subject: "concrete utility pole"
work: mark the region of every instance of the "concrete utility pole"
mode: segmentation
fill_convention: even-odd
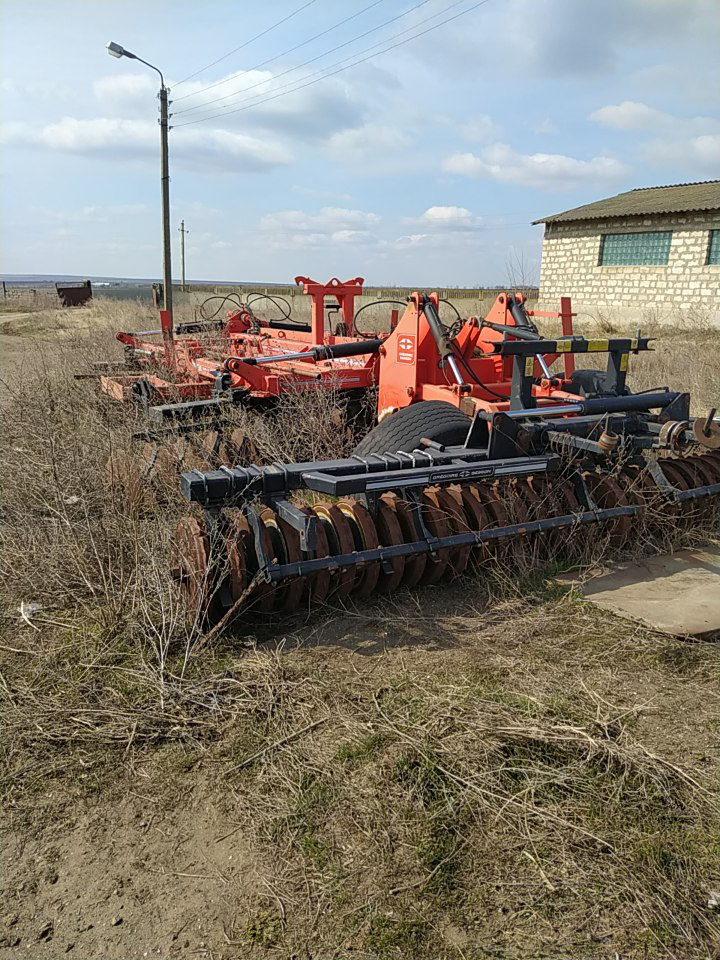
[[[181,282],[183,291],[186,291],[186,280],[185,257],[185,235],[190,233],[185,228],[184,220],[181,220],[181,224],[179,228],[181,239]]]
[[[163,233],[163,277],[164,309],[172,315],[172,284],[170,214],[169,185],[170,181],[169,173],[168,114],[168,90],[165,85],[162,73],[154,67],[160,75],[161,87],[158,95],[160,102],[161,162],[162,221]]]
[[[168,97],[169,91],[165,84],[162,72],[155,66],[127,50],[117,43],[109,42],[106,47],[111,56],[118,58],[124,57],[135,60],[153,69],[160,77],[161,86],[158,95],[160,103],[161,167],[162,222],[163,244],[163,305],[168,314],[168,337],[172,340],[172,281],[169,182],[169,157],[168,134],[169,128]]]

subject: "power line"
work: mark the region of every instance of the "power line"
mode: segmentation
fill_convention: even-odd
[[[427,4],[431,0],[421,0],[417,4],[400,14],[387,20],[380,24],[306,61],[294,67],[289,68],[274,76],[245,88],[241,91],[234,91],[230,94],[174,112],[177,116],[191,111],[204,109],[214,103],[229,99],[238,96],[238,93],[244,94],[251,90],[280,78],[301,68],[317,61],[330,54],[359,40],[408,15],[418,9],[422,6]],[[440,15],[443,11],[440,12],[427,19],[432,19]],[[203,92],[205,91],[198,91],[198,95]],[[456,2],[453,6],[457,6]],[[423,23],[428,21],[420,21]],[[400,31],[403,33],[408,31]]]
[[[490,0],[479,0],[475,4],[463,11],[436,24],[367,56],[365,56],[335,70],[330,71],[315,79],[299,84],[284,92],[263,98],[249,104],[230,110],[225,110],[209,116],[186,121],[174,126],[179,127],[198,123],[243,111],[280,98],[326,79],[353,67],[399,47],[455,20],[490,2]]]
[[[177,98],[177,102],[193,96],[197,96],[200,92],[204,93],[208,90],[230,81],[240,74],[255,70],[274,62],[279,59],[310,43],[356,18],[368,10],[380,4],[383,0],[373,0],[373,2],[364,7],[360,10],[319,33],[279,54],[247,69],[242,71],[238,71],[230,76],[214,83],[205,88],[201,91],[196,91]]]
[[[431,16],[419,21],[411,27],[405,29],[370,46],[359,52],[362,56],[378,47],[382,47],[389,42],[396,39],[426,23],[437,18],[467,0],[454,0],[454,2]],[[300,81],[305,81],[320,74],[324,75],[325,71],[344,64],[358,56],[358,52],[350,56],[331,64],[320,70],[317,70],[300,79]],[[285,90],[292,92],[291,88],[296,89],[292,86],[299,81],[291,81],[264,93],[259,96],[264,96],[269,93],[275,94]],[[226,99],[247,93],[251,89],[271,81],[263,81],[250,87],[246,88],[241,91],[237,91],[223,98],[217,99]],[[243,104],[249,101],[240,99],[232,102],[235,104]],[[198,109],[207,106],[211,103],[217,101],[211,101],[207,104],[188,109]],[[417,6],[406,12],[407,14],[429,0],[423,0],[423,3],[418,4]],[[304,64],[300,64],[298,68],[291,68],[295,70],[313,61],[308,61]],[[277,79],[284,74],[279,74],[270,80]],[[189,111],[178,111],[178,115]],[[216,117],[223,114],[215,114]],[[225,106],[231,106],[232,104],[227,104]],[[180,126],[184,124],[176,124]],[[291,71],[284,71],[286,73]]]
[[[283,18],[249,39],[226,54],[189,75],[175,84],[176,87],[197,76],[201,73],[231,56],[248,45],[264,36],[276,28],[285,23],[318,0],[308,0],[305,3]]]

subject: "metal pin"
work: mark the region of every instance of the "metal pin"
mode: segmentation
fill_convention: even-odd
[[[715,415],[717,411],[717,408],[712,408],[709,413],[705,422],[703,429],[703,433],[706,437],[710,436],[712,426]]]

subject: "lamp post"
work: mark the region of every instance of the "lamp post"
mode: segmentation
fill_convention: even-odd
[[[168,89],[165,84],[162,72],[156,67],[114,42],[108,42],[107,47],[109,55],[118,58],[124,57],[136,60],[156,71],[160,77],[161,85],[158,95],[160,102],[161,166],[162,214],[163,242],[163,306],[167,316],[162,324],[164,332],[172,339],[172,281],[169,190],[168,109]]]

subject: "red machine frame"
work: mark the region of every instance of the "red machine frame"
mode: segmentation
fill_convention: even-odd
[[[518,325],[510,310],[508,293],[499,294],[483,322],[473,316],[465,320],[454,340],[455,354],[462,358],[464,369],[469,368],[475,379],[466,375],[464,385],[453,382],[447,367],[438,364],[438,348],[425,315],[421,296],[416,292],[392,334],[379,350],[381,354],[378,411],[380,419],[398,409],[423,400],[439,400],[451,403],[472,416],[477,410],[502,411],[511,406],[508,391],[512,378],[512,359],[492,353],[496,344],[512,334],[508,329]],[[532,392],[533,398],[545,398],[564,402],[575,396],[565,390],[575,369],[573,353],[563,353],[563,375],[543,376],[540,359],[531,358],[527,370],[536,380]],[[564,338],[573,336],[573,314],[570,297],[561,298],[560,312],[525,310],[525,298],[519,293],[513,297],[529,318],[560,319]],[[560,354],[543,355],[544,364],[549,368]],[[432,292],[427,299],[439,310],[438,294]],[[488,322],[507,328],[503,333],[493,329]],[[605,342],[598,341],[598,351]]]
[[[169,315],[161,315],[161,330],[138,334],[118,333],[116,338],[124,345],[132,362],[141,368],[134,375],[101,375],[101,388],[118,400],[130,400],[135,383],[142,380],[154,403],[167,404],[168,416],[182,411],[184,404],[205,400],[271,400],[286,393],[309,388],[365,391],[378,383],[378,420],[413,403],[430,400],[446,401],[472,416],[477,410],[502,411],[512,407],[510,392],[515,366],[514,358],[494,352],[501,341],[526,336],[532,318],[560,319],[563,338],[553,344],[563,355],[563,373],[553,374],[548,370],[561,353],[535,354],[524,359],[525,400],[538,405],[560,404],[578,398],[570,389],[575,360],[567,347],[573,335],[573,315],[570,297],[562,297],[559,312],[528,311],[523,294],[500,293],[484,320],[473,316],[461,322],[455,335],[448,339],[439,322],[440,301],[436,292],[426,296],[413,293],[401,318],[392,310],[389,335],[360,335],[355,324],[355,300],[362,295],[363,279],[358,277],[342,282],[335,278],[324,284],[299,275],[294,280],[312,300],[310,326],[294,328],[258,320],[247,307],[229,312],[222,333],[206,336],[175,336]],[[332,330],[327,329],[326,300],[333,300],[342,317]],[[607,341],[588,341],[588,350],[607,351]],[[162,335],[162,343],[144,338]]]
[[[119,401],[131,400],[133,384],[141,380],[149,384],[157,401],[206,399],[217,391],[218,374],[227,374],[224,389],[241,389],[260,399],[268,399],[298,388],[332,385],[340,389],[367,389],[375,380],[376,356],[354,357],[342,360],[317,362],[309,352],[307,359],[283,359],[282,363],[244,364],[243,358],[266,358],[310,351],[313,347],[363,343],[369,336],[356,333],[354,301],[362,294],[363,279],[359,277],[343,282],[334,278],[324,285],[306,277],[298,276],[294,280],[312,300],[310,329],[281,328],[258,320],[245,308],[228,312],[226,325],[219,335],[200,337],[175,335],[169,315],[161,310],[161,330],[135,334],[120,331],[116,337],[126,348],[130,361],[141,369],[137,374],[101,375],[101,389]],[[332,332],[326,330],[326,299],[335,299],[342,318]],[[162,336],[162,342],[145,338]],[[397,311],[393,311],[392,323],[397,321]]]

